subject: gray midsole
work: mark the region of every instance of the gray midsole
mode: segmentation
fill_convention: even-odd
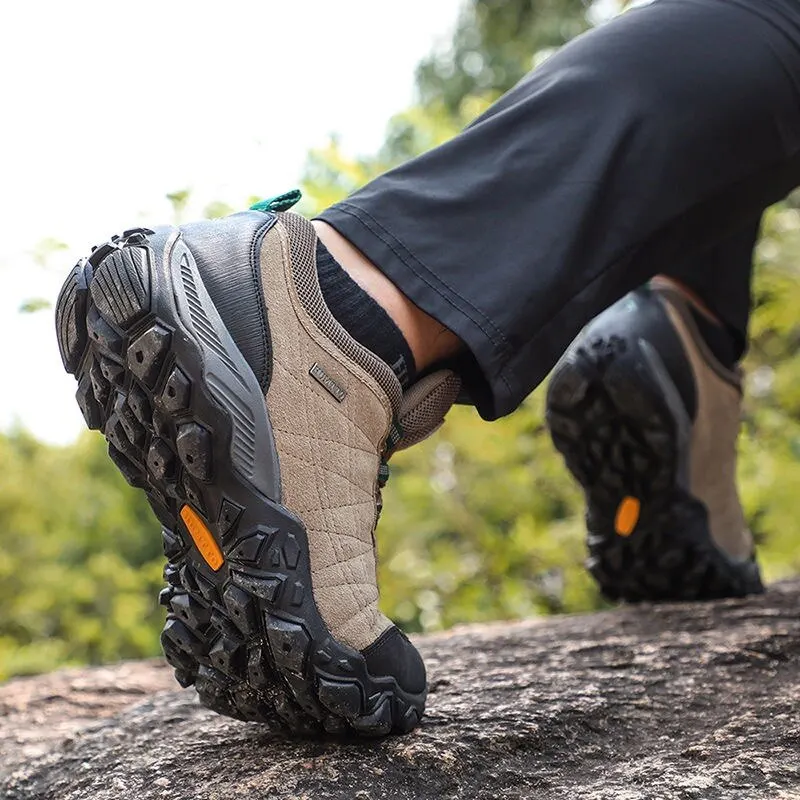
[[[231,459],[236,471],[259,492],[277,504],[281,499],[280,471],[276,446],[263,392],[256,377],[225,326],[204,285],[191,252],[175,230],[164,248],[164,272],[171,277],[174,297],[179,317],[201,351],[203,363],[203,376],[210,392],[221,406],[229,412],[232,424]]]

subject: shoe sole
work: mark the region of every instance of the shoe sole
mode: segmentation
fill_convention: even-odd
[[[135,229],[100,246],[74,268],[63,287],[56,308],[56,328],[63,364],[78,380],[77,400],[89,428],[102,431],[109,443],[109,455],[130,484],[144,491],[162,527],[167,588],[159,596],[168,616],[160,641],[181,686],[194,684],[203,704],[221,714],[259,722],[283,721],[294,733],[349,732],[371,736],[408,732],[417,725],[424,711],[425,693],[408,695],[391,676],[371,676],[361,653],[334,640],[317,610],[312,591],[308,542],[302,523],[275,500],[277,465],[263,393],[208,296],[192,256],[175,229]]]
[[[743,596],[764,591],[755,559],[742,563],[731,560],[714,544],[708,523],[706,506],[688,493],[688,453],[692,424],[656,351],[645,340],[632,345],[619,337],[594,340],[574,350],[557,366],[548,388],[546,418],[553,442],[587,496],[588,568],[605,596],[612,600],[639,601],[693,600]]]

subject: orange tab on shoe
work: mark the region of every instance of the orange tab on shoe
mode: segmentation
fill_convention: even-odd
[[[180,515],[193,540],[196,547],[200,554],[212,570],[218,571],[224,563],[224,557],[213,535],[201,518],[189,505],[184,505],[180,511]]]
[[[628,496],[623,499],[618,508],[615,520],[615,530],[618,535],[625,537],[630,536],[635,529],[639,519],[641,507],[640,501],[636,498]]]

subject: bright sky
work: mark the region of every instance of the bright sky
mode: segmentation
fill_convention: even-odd
[[[55,301],[63,276],[88,247],[127,227],[171,221],[166,193],[190,187],[197,211],[215,199],[237,206],[252,194],[268,196],[295,186],[308,150],[337,132],[350,152],[370,153],[380,145],[387,119],[413,100],[413,67],[437,44],[448,41],[461,0],[406,0],[402,3],[380,3],[368,0],[325,0],[194,2],[183,0],[140,0],[136,3],[28,0],[8,10],[0,30],[1,120],[0,141],[0,430],[18,420],[43,439],[66,443],[84,426],[73,397],[75,381],[63,371],[56,349],[51,310],[25,316],[16,312],[23,299],[40,296]],[[67,243],[70,249],[52,257],[47,271],[35,266],[30,252],[48,236]]]

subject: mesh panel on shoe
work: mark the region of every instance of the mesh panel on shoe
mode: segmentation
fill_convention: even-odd
[[[389,398],[395,413],[401,408],[402,390],[399,381],[389,366],[353,338],[333,316],[324,301],[320,287],[316,267],[316,234],[310,222],[301,216],[291,213],[280,213],[279,217],[289,234],[291,264],[295,279],[298,296],[307,312],[322,332],[347,356],[373,377]]]
[[[440,370],[423,378],[411,387],[403,398],[398,415],[398,422],[403,434],[401,439],[396,446],[395,450],[405,449],[429,437],[443,424],[445,415],[455,402],[460,391],[461,381],[458,375],[450,370]]]

